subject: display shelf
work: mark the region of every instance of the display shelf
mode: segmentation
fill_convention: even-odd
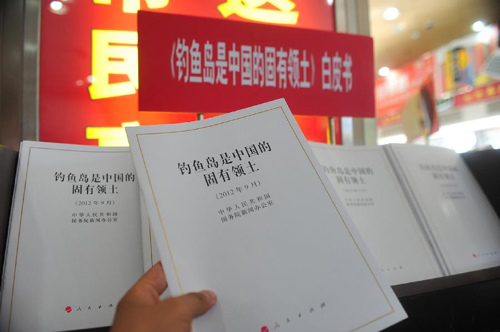
[[[461,286],[465,286],[481,282],[490,281],[496,279],[500,279],[500,266],[492,268],[449,276],[404,284],[392,286],[395,293],[400,299],[408,296],[419,295],[431,292],[444,290]]]
[[[14,186],[16,169],[18,156],[18,152],[4,147],[0,145],[0,267],[3,267],[8,229],[13,190]],[[0,269],[0,280],[2,279],[3,269]]]
[[[415,332],[452,331],[457,332],[464,331],[478,331],[489,332],[500,331],[500,267],[488,269],[410,283],[398,285],[392,287],[401,302],[409,317],[405,320],[385,330],[387,332]],[[109,332],[109,327],[81,330],[88,332]]]
[[[393,286],[393,288],[409,317],[405,320],[385,330],[389,332],[436,331],[482,331],[487,332],[500,331],[500,267],[488,269],[406,284]]]
[[[471,171],[500,219],[500,185],[499,187],[500,179],[500,150],[489,149],[491,150],[473,151],[461,154],[463,159]]]

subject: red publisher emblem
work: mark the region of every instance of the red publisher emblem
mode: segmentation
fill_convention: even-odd
[[[267,326],[263,326],[261,329],[261,332],[269,332],[269,328]]]
[[[477,258],[477,257],[476,253],[473,253],[473,257],[476,258]]]
[[[71,306],[67,306],[65,309],[65,310],[67,313],[71,313],[72,311],[72,310]]]

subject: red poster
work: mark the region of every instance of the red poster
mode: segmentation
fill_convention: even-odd
[[[375,84],[376,92],[376,111],[378,122],[378,126],[385,127],[401,123],[403,109],[410,99],[419,93],[429,76],[433,76],[434,70],[434,55],[428,55],[402,68],[396,70],[392,70],[388,77],[378,78]]]
[[[123,126],[185,122],[196,120],[196,110],[188,110],[192,113],[138,112],[137,39],[137,10],[144,10],[209,17],[221,20],[232,20],[270,24],[279,24],[291,30],[296,27],[325,30],[333,30],[333,6],[324,0],[284,0],[262,1],[202,0],[100,0],[71,1],[41,0],[40,4],[41,18],[40,32],[39,113],[39,128],[40,140],[45,141],[82,144],[117,145],[128,144]],[[302,127],[309,139],[325,141],[327,118],[317,118],[304,121],[307,125]],[[315,122],[321,122],[322,126],[318,126]]]
[[[500,82],[495,82],[488,85],[481,87],[476,88],[469,92],[455,96],[455,101],[454,103],[456,107],[459,107],[479,102],[483,102],[488,100],[500,98]]]
[[[138,12],[139,79],[139,111],[157,111],[180,112],[190,111],[205,112],[227,112],[284,97],[294,114],[305,115],[371,117],[375,116],[373,81],[374,83],[373,40],[368,37],[302,29],[291,29],[282,27],[149,12]]]

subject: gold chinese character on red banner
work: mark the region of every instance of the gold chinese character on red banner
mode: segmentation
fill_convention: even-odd
[[[123,0],[123,12],[128,13],[137,13],[137,11],[141,9],[140,0]],[[145,0],[148,8],[153,9],[163,8],[167,6],[170,0]],[[93,4],[107,5],[111,5],[112,0],[93,0]]]
[[[129,146],[128,141],[125,130],[125,127],[132,127],[140,125],[138,121],[131,122],[123,122],[121,127],[86,127],[86,139],[93,140],[98,140],[98,146]]]
[[[131,31],[92,30],[92,75],[91,84],[89,88],[90,95],[92,100],[135,94],[138,87],[138,65],[137,32]],[[127,81],[117,82],[114,83],[110,82],[110,75],[123,75],[129,78]]]
[[[297,23],[299,13],[296,11],[292,11],[295,7],[295,3],[289,0],[227,0],[226,2],[221,4],[217,7],[220,13],[226,18],[234,14],[246,19],[253,21],[282,24],[288,24],[293,25]],[[272,9],[262,8],[262,6],[269,3],[274,6],[276,10]]]

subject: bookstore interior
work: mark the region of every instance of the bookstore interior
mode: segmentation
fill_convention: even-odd
[[[206,290],[216,292],[217,302],[206,314],[196,315],[185,331],[215,332],[418,331],[500,331],[500,1],[491,0],[0,0],[0,331],[107,331],[122,318],[120,300],[159,260],[169,288],[155,293],[157,303],[181,303],[175,298]]]

